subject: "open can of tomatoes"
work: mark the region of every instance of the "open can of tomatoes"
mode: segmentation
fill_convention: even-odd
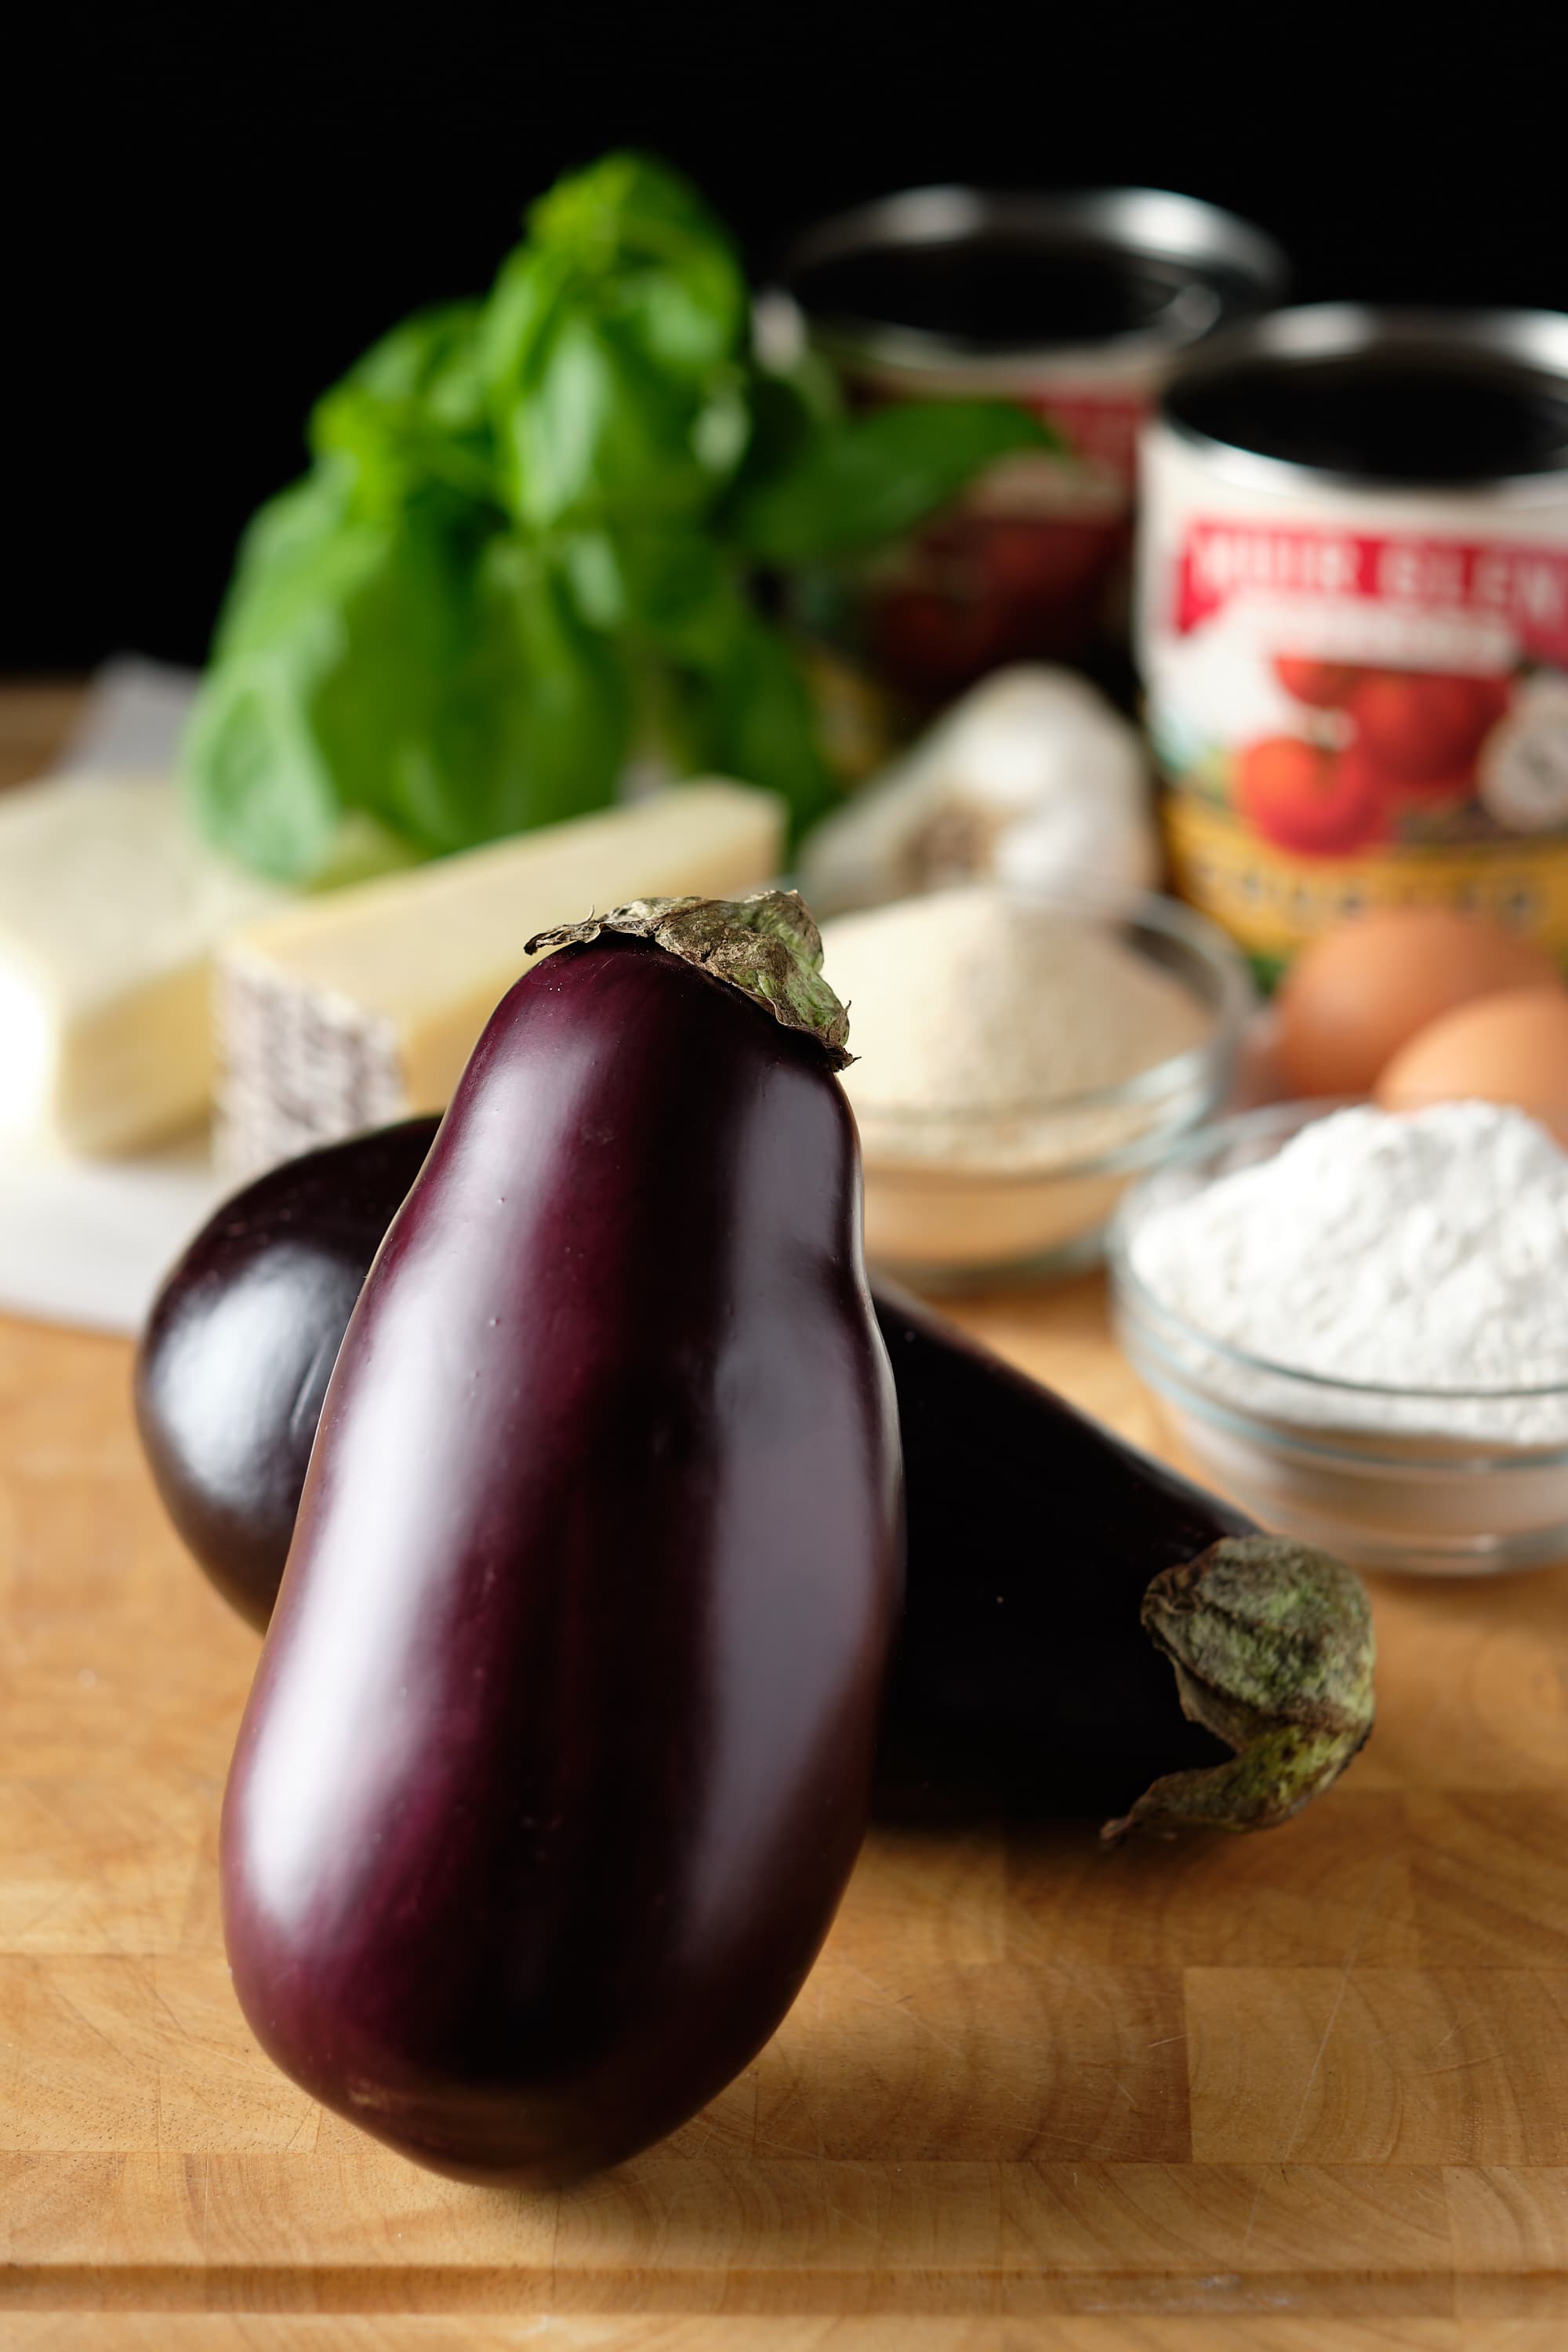
[[[1031,657],[1088,662],[1126,642],[1127,591],[1138,430],[1173,365],[1197,342],[1281,299],[1288,274],[1283,254],[1262,232],[1215,207],[1177,194],[1138,189],[999,194],[942,186],[898,194],[821,223],[797,241],[770,303],[774,322],[788,315],[858,404],[960,396],[1015,399],[1053,426],[1059,449],[1013,456],[994,466],[953,509],[856,575],[836,616],[887,679],[918,700],[936,702],[1004,661]]]
[[[1182,370],[1144,436],[1137,631],[1150,731],[1166,781],[1166,833],[1177,887],[1237,936],[1268,978],[1321,929],[1365,907],[1431,903],[1469,908],[1568,951],[1568,316],[1549,313],[1380,311],[1337,304],[1285,311],[1226,339]]]

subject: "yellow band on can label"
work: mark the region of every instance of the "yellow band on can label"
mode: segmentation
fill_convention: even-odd
[[[1534,936],[1568,958],[1568,839],[1476,842],[1458,846],[1403,846],[1395,851],[1308,860],[1274,847],[1226,810],[1194,794],[1169,795],[1164,811],[1166,845],[1173,882],[1181,896],[1212,914],[1268,973],[1281,971],[1306,942],[1341,919],[1374,909],[1416,905],[1454,906]]]

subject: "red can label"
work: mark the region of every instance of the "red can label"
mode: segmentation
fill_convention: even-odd
[[[1156,427],[1150,433],[1140,585],[1141,644],[1152,736],[1167,781],[1166,829],[1177,887],[1224,922],[1265,967],[1279,968],[1319,929],[1363,905],[1428,901],[1475,906],[1568,950],[1568,504],[1488,513],[1479,498],[1426,501],[1338,493],[1245,501],[1234,488],[1207,479],[1200,455]]]
[[[1317,600],[1375,600],[1418,622],[1426,639],[1447,621],[1469,625],[1468,648],[1479,659],[1511,654],[1568,663],[1568,551],[1538,546],[1278,527],[1196,519],[1189,525],[1179,558],[1175,626],[1184,636],[1216,619],[1238,596],[1299,594]]]

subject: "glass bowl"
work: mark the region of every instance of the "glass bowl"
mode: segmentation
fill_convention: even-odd
[[[1344,1106],[1320,1100],[1277,1105],[1231,1119],[1188,1141],[1161,1168],[1127,1192],[1109,1239],[1114,1326],[1123,1351],[1159,1400],[1171,1428],[1196,1466],[1267,1528],[1325,1549],[1363,1569],[1439,1575],[1474,1575],[1549,1564],[1568,1558],[1568,1386],[1432,1390],[1336,1380],[1282,1365],[1214,1338],[1157,1298],[1135,1269],[1136,1235],[1150,1215],[1236,1170],[1274,1156],[1302,1127]]]
[[[1151,893],[1084,891],[1016,891],[1047,920],[1065,919],[1101,925],[1135,956],[1182,983],[1205,1022],[1199,1042],[1113,1086],[1032,1103],[913,1109],[853,1097],[865,1168],[865,1238],[868,1258],[916,1290],[952,1291],[1057,1276],[1092,1263],[1100,1253],[1109,1220],[1128,1183],[1213,1116],[1231,1089],[1242,1034],[1256,1000],[1242,958],[1215,926],[1179,903]]]

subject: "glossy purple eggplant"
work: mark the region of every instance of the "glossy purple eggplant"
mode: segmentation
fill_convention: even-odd
[[[900,1473],[891,1381],[861,1270],[855,1130],[824,1048],[659,944],[607,933],[537,964],[491,1017],[422,1171],[371,1269],[331,1379],[287,1569],[234,1757],[221,1833],[226,1934],[237,1996],[263,2046],[309,2092],[417,2160],[462,2178],[542,2184],[574,2179],[659,2139],[716,2094],[775,2030],[825,1936],[866,1824],[880,1691],[899,1601]]]
[[[1127,1815],[1152,1782],[1226,1765],[1231,1746],[1188,1712],[1169,1627],[1146,1622],[1163,1605],[1150,1586],[1257,1532],[1243,1514],[1131,1446],[966,1337],[953,1323],[889,1285],[872,1283],[873,1306],[891,1359],[903,1443],[909,1541],[906,1599],[884,1717],[877,1807],[888,1818],[949,1824],[984,1816]],[[353,1300],[398,1199],[417,1174],[439,1122],[428,1118],[330,1148],[271,1173],[228,1206],[177,1267],[143,1345],[143,1419],[167,1498],[194,1488],[205,1509],[174,1514],[220,1591],[243,1590],[247,1613],[265,1622],[276,1594],[315,1424],[289,1408],[299,1361],[335,1355]],[[262,1281],[275,1307],[264,1331],[226,1306],[220,1276],[230,1264],[238,1282]],[[1277,1603],[1294,1559],[1288,1546],[1252,1561],[1252,1590]],[[247,1449],[210,1435],[209,1389],[249,1433]],[[321,1282],[301,1236],[319,1213],[332,1278]],[[1342,1763],[1359,1742],[1357,1717],[1335,1752]],[[1289,1811],[1277,1791],[1256,1827]],[[237,1463],[247,1474],[225,1492],[222,1477]],[[291,1479],[286,1510],[272,1502]]]
[[[186,1249],[160,1290],[140,1343],[133,1383],[139,1433],[160,1496],[179,1534],[220,1593],[258,1631],[265,1631],[276,1600],[326,1389],[349,1319],[377,1248],[424,1163],[439,1120],[426,1117],[314,1151],[262,1175],[220,1208]]]
[[[1372,1626],[1364,1592],[1352,1571],[1322,1553],[1265,1536],[1242,1513],[1126,1444],[906,1294],[882,1284],[874,1297],[893,1368],[904,1451],[909,1554],[905,1610],[888,1696],[879,1780],[879,1809],[895,1817],[947,1822],[980,1815],[1113,1814],[1112,1836],[1131,1823],[1242,1829],[1275,1826],[1327,1787],[1363,1745],[1372,1725]]]
[[[1184,1715],[1171,1666],[1144,1633],[1139,1616],[1149,1582],[1163,1570],[1194,1559],[1218,1540],[1256,1532],[1245,1515],[1138,1452],[909,1296],[883,1286],[877,1294],[879,1318],[893,1365],[904,1445],[910,1559],[901,1633],[889,1686],[879,1790],[884,1810],[913,1820],[959,1820],[989,1811],[1027,1814],[1123,1812],[1158,1774],[1223,1761],[1225,1745]]]

